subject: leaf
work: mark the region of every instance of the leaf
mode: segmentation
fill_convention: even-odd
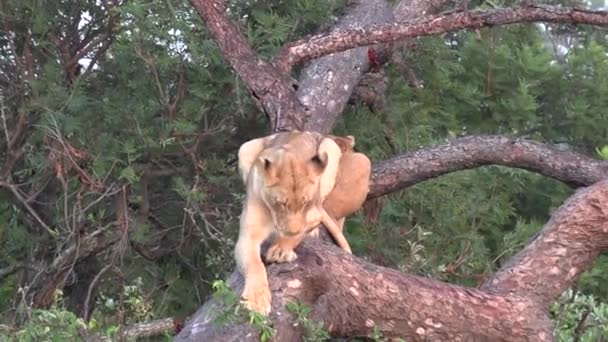
[[[127,167],[123,169],[120,173],[119,179],[123,179],[127,181],[128,183],[133,184],[140,180],[132,166],[127,166]]]
[[[601,149],[597,149],[596,147],[596,151],[600,157],[604,160],[608,160],[608,145],[604,145]]]

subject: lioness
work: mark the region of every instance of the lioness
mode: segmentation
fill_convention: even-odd
[[[327,214],[322,205],[326,197],[334,188],[341,152],[336,142],[317,133],[295,131],[275,134],[267,137],[255,139],[243,144],[239,150],[239,170],[246,187],[246,198],[241,216],[239,236],[235,249],[236,261],[245,278],[245,285],[242,295],[248,308],[264,314],[270,312],[271,296],[265,267],[260,256],[260,245],[273,233],[278,233],[275,241],[266,254],[266,260],[273,262],[289,262],[295,260],[297,256],[293,250],[310,230],[323,223],[336,241],[338,245],[350,253],[350,248],[340,229],[331,217]]]

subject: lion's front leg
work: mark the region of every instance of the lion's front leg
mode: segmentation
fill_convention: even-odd
[[[247,216],[245,212],[241,220],[241,231],[235,249],[235,255],[237,263],[245,279],[245,284],[242,296],[245,306],[249,309],[267,315],[271,309],[271,294],[267,277],[266,269],[261,259],[260,250],[261,245],[268,235],[266,228],[257,225],[247,224]]]

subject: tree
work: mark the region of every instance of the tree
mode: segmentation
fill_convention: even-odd
[[[291,298],[312,306],[312,318],[323,322],[332,334],[339,336],[369,336],[376,327],[387,337],[404,337],[410,340],[552,340],[552,331],[546,311],[549,306],[608,246],[605,242],[606,226],[606,211],[602,209],[608,193],[608,183],[603,182],[605,165],[531,142],[497,137],[475,137],[458,139],[444,146],[410,156],[403,156],[375,165],[371,198],[387,193],[416,182],[455,170],[490,164],[508,165],[533,170],[572,184],[579,183],[571,176],[563,175],[572,161],[581,169],[598,171],[596,178],[582,183],[590,187],[576,193],[555,213],[539,235],[499,270],[478,289],[457,287],[384,269],[349,256],[322,242],[309,242],[299,249],[300,258],[295,265],[272,266],[269,270],[273,299],[273,320],[277,333],[276,340],[295,340],[301,333],[284,307]],[[357,47],[458,30],[530,21],[602,25],[608,24],[608,13],[527,4],[517,7],[483,11],[468,11],[426,16],[401,22],[431,12],[436,3],[409,3],[407,14],[393,23],[377,24],[389,18],[386,11],[372,9],[386,6],[382,1],[360,3],[352,9],[351,17],[363,13],[383,13],[366,28],[369,18],[361,19],[359,28],[350,28],[349,23],[338,23],[335,31],[318,35],[285,45],[272,62],[267,62],[255,53],[230,19],[222,2],[191,0],[230,64],[244,81],[261,109],[268,115],[273,130],[306,129],[328,132],[340,114],[348,96],[323,93],[323,87],[339,86],[352,90],[365,69],[343,68],[344,59],[370,65],[377,61],[366,60],[365,49],[349,50]],[[216,303],[210,301],[193,316],[177,340],[257,340],[257,335],[245,324],[219,329],[212,321],[219,310]],[[320,57],[304,68],[297,92],[290,85],[289,74],[293,65]],[[235,291],[242,291],[242,279],[235,273],[230,280]],[[335,53],[347,50],[347,58]]]
[[[253,315],[253,326],[236,321],[220,328],[206,318],[231,318],[239,289],[239,274],[230,277],[231,290],[216,281],[214,297],[188,323],[178,339],[253,339],[270,334],[272,323],[276,340],[335,336],[436,337],[443,340],[456,336],[531,338],[536,333],[550,339],[552,323],[559,339],[597,340],[607,336],[606,256],[596,258],[604,250],[605,217],[597,203],[604,203],[606,162],[589,157],[597,153],[606,160],[606,99],[608,66],[606,36],[597,26],[606,26],[606,12],[584,10],[578,1],[553,1],[558,7],[475,1],[466,9],[449,1],[401,1],[391,5],[383,1],[155,1],[8,1],[0,3],[0,122],[0,337],[37,340],[139,337],[181,330],[181,317],[189,315],[212,293],[212,281],[230,276],[242,190],[234,168],[237,146],[253,137],[295,127],[357,136],[357,146],[375,161],[370,198],[363,211],[347,221],[347,233],[356,257],[345,256],[325,241],[307,241],[299,250],[299,262],[270,268],[275,291],[274,313],[269,321]],[[562,209],[554,211],[577,187],[591,186],[572,197]],[[569,288],[547,315],[546,309],[564,289]],[[358,287],[350,283],[349,274],[359,274]],[[473,316],[468,322],[454,313],[464,311]],[[432,304],[442,299],[441,311]]]

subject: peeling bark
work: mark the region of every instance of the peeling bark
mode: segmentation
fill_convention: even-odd
[[[529,170],[556,179],[574,187],[590,185],[608,177],[608,162],[595,159],[569,151],[563,151],[549,145],[520,138],[512,138],[500,136],[470,136],[452,140],[449,143],[425,148],[373,164],[372,169],[369,198],[375,198],[451,172],[475,168],[486,165],[501,165]]]

